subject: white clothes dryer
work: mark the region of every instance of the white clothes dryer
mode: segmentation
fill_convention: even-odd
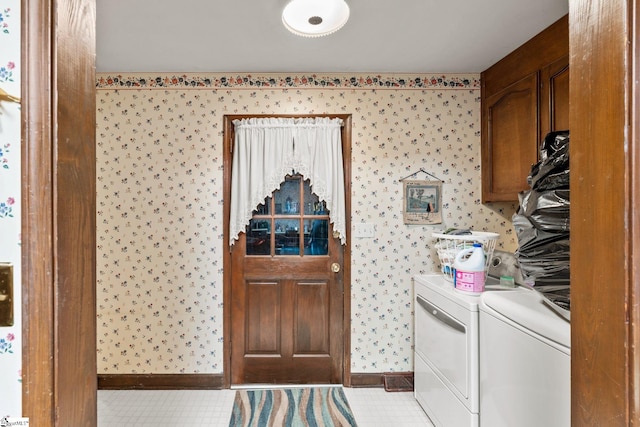
[[[478,427],[479,393],[478,344],[478,312],[479,296],[466,294],[455,290],[452,283],[445,280],[442,274],[415,276],[415,310],[414,393],[416,398],[436,427]]]
[[[479,311],[480,419],[480,427],[570,427],[570,322],[550,306],[548,301],[538,292],[522,287],[513,292],[485,292],[480,299]]]

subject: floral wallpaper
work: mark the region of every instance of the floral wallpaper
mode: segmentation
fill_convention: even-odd
[[[448,227],[464,227],[501,233],[498,248],[513,251],[518,247],[510,219],[517,206],[511,203],[485,205],[481,204],[480,159],[480,75],[405,76],[391,75],[251,75],[229,76],[210,74],[170,76],[97,74],[97,260],[98,373],[221,373],[223,368],[223,183],[222,122],[224,114],[310,114],[339,113],[352,115],[352,226],[364,222],[375,225],[375,238],[352,237],[352,368],[354,374],[413,370],[413,276],[437,270],[437,258],[430,233]],[[422,168],[443,180],[443,224],[436,226],[405,226],[402,217],[402,179]]]
[[[0,263],[10,263],[13,267],[14,286],[13,295],[14,326],[0,326],[0,419],[6,416],[19,417],[22,411],[21,394],[21,306],[20,298],[21,292],[20,204],[21,196],[20,146],[21,142],[21,113],[19,104],[0,100],[0,233],[2,243],[0,247]],[[21,52],[20,35],[20,0],[1,0],[0,5],[0,78],[0,88],[13,96],[20,96],[20,56]]]

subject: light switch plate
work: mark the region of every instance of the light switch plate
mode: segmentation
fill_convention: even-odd
[[[358,238],[375,238],[375,224],[369,223],[355,223],[355,230],[354,236]]]
[[[0,326],[13,326],[14,322],[13,307],[13,268],[12,264],[4,263],[0,263]]]

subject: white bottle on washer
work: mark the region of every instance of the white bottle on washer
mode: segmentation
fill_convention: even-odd
[[[472,294],[479,294],[484,291],[485,279],[485,255],[481,243],[474,243],[472,247],[461,251],[457,254],[454,262],[455,274],[455,288],[456,290]]]

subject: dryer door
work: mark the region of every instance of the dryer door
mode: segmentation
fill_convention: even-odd
[[[417,295],[416,300],[416,352],[426,360],[441,379],[471,411],[473,405],[469,404],[469,399],[473,394],[472,387],[478,385],[472,378],[473,365],[477,366],[474,357],[474,351],[470,342],[470,334],[477,326],[477,312],[471,312],[464,310],[460,313],[450,312],[453,310],[444,310],[436,302]],[[460,308],[459,306],[455,306],[451,309]]]

